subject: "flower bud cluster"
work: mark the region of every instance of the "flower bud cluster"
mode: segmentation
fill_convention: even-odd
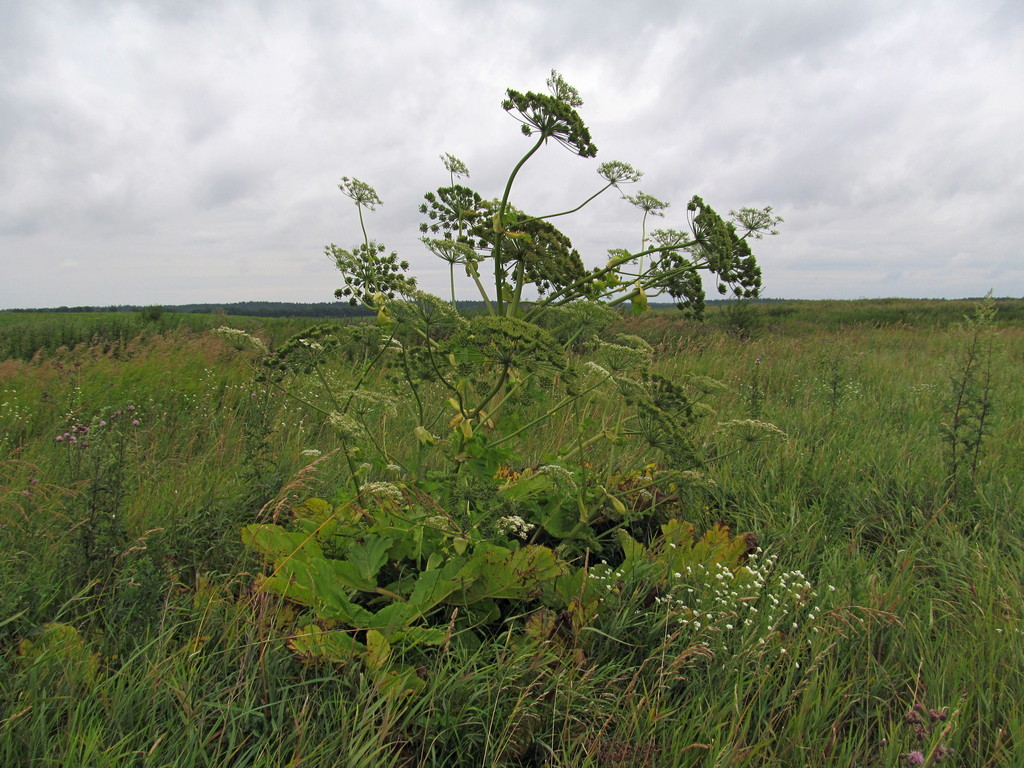
[[[499,533],[521,539],[525,539],[536,527],[533,523],[529,523],[520,516],[516,515],[509,515],[499,518],[495,525]]]
[[[88,448],[92,440],[107,427],[117,420],[130,420],[131,426],[136,427],[142,423],[135,405],[129,405],[125,409],[115,411],[105,418],[96,417],[89,424],[81,423],[75,423],[64,433],[56,435],[54,441],[79,449]]]

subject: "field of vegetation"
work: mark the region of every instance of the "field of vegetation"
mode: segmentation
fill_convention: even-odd
[[[424,293],[404,260],[370,235],[380,196],[366,181],[342,176],[355,246],[324,248],[342,278],[335,296],[373,319],[314,320],[169,313],[152,306],[133,313],[0,313],[0,764],[45,766],[501,766],[592,767],[914,765],[1015,766],[1024,764],[1021,479],[1024,475],[1024,327],[1021,300],[756,303],[763,280],[751,246],[782,222],[769,206],[718,213],[697,195],[672,212],[674,228],[652,228],[671,205],[643,191],[625,193],[644,173],[620,160],[600,163],[591,196],[541,216],[520,210],[516,178],[535,153],[562,148],[583,159],[597,156],[577,91],[553,70],[545,93],[508,89],[501,104],[530,144],[500,187],[473,191],[464,162],[442,154],[445,185],[423,196],[420,242],[449,267],[445,297]],[[559,223],[607,192],[632,216],[634,249],[612,247],[603,266],[587,267]],[[706,314],[705,284],[732,298]],[[476,291],[470,304],[456,293],[456,272]],[[684,314],[651,305],[670,299]]]
[[[307,321],[122,316],[0,315],[0,571],[0,764],[110,766],[859,766],[1024,764],[1024,490],[1024,302],[921,302],[757,303],[713,309],[704,324],[660,311],[600,324],[586,345],[568,338],[578,398],[562,409],[570,369],[541,371],[529,388],[505,380],[508,406],[466,419],[437,381],[422,383],[415,400],[376,356],[395,353],[374,323],[308,329]],[[664,402],[686,403],[685,434],[646,424],[631,362],[639,357]],[[342,393],[348,408],[323,404]],[[221,323],[247,332],[217,335]]]

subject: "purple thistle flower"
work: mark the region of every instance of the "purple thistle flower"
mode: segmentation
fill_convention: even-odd
[[[902,753],[898,756],[904,759],[908,765],[917,766],[923,765],[925,761],[923,753],[919,750],[906,753]]]
[[[140,423],[141,422],[137,419],[133,419],[131,423],[134,426],[138,426]]]
[[[55,437],[55,441],[58,442],[62,442],[64,439],[63,435],[59,435]]]

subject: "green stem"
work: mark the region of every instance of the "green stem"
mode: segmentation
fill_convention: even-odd
[[[367,232],[365,227],[363,214],[361,205],[357,203],[357,209],[359,217],[360,224],[364,237],[364,243],[368,251],[369,249],[369,240]]]
[[[521,298],[525,282],[524,277],[525,265],[521,260],[517,266],[516,278],[515,283],[516,287],[515,292],[510,310],[508,314],[514,316],[518,315]],[[522,222],[517,223],[518,227],[534,221],[547,219],[570,214],[578,211],[613,185],[609,183],[578,206],[572,209],[558,213],[542,216],[529,218]]]
[[[563,408],[571,404],[602,385],[605,381],[601,380],[579,394],[565,397],[558,403],[547,410],[541,415],[513,432],[493,442],[492,445],[496,446],[508,441],[525,431],[548,419]]]
[[[545,220],[571,214],[580,210],[615,184],[609,183],[585,200],[579,205],[572,209],[556,213],[541,216],[531,217],[519,223],[524,224],[539,220]]]
[[[504,230],[504,217],[513,183],[519,171],[530,158],[544,144],[548,137],[545,132],[541,132],[538,141],[520,160],[513,169],[508,179],[498,211],[495,225],[496,241],[492,257],[494,261],[497,314],[504,315],[503,306],[502,288],[504,272],[504,265],[502,259],[502,250]]]
[[[498,381],[487,396],[482,400],[478,406],[471,411],[468,418],[473,419],[477,418],[480,413],[490,401],[501,392],[507,378],[510,367],[508,364],[503,364],[502,371]]]
[[[479,278],[479,273],[475,266],[471,269],[467,269],[467,273],[473,280],[487,308],[490,315],[493,316],[497,314],[494,307],[491,302]]]

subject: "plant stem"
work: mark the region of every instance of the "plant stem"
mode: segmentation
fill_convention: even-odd
[[[504,226],[504,218],[512,186],[519,171],[530,158],[544,144],[548,137],[546,133],[541,132],[539,139],[534,145],[520,160],[513,169],[508,179],[496,217],[494,225],[497,237],[492,257],[494,261],[497,314],[504,315],[504,301],[502,293],[504,273],[504,265],[502,259],[502,249],[505,231]]]

